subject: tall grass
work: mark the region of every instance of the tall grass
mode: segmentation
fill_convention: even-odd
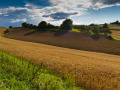
[[[1,63],[0,68],[0,90],[80,90],[80,88],[78,87],[72,86],[74,85],[70,83],[72,81],[73,84],[73,79],[72,80],[69,76],[67,80],[63,80],[60,76],[59,78],[58,75],[52,72],[48,69],[44,67],[42,63],[40,64],[42,65],[38,66],[34,64],[33,63],[26,60],[20,59],[10,55],[10,54],[2,52],[1,50],[0,53],[0,65]]]

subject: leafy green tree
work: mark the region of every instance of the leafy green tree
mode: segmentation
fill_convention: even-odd
[[[25,22],[23,24],[22,22],[22,27],[28,27],[30,25]]]
[[[29,28],[33,28],[33,24],[29,24],[28,26]]]
[[[9,29],[12,29],[12,26],[9,26]]]
[[[106,22],[103,26],[103,28],[109,28]]]
[[[107,37],[109,34],[111,36],[112,31],[108,28],[103,28],[102,32],[105,34],[103,35]]]
[[[47,25],[47,29],[55,29],[55,26],[49,23]]]
[[[73,22],[71,19],[67,19],[65,20],[64,20],[60,27],[61,30],[66,30],[64,31],[68,30],[66,31],[71,30],[72,30],[72,26]]]
[[[41,30],[42,29],[46,29],[47,27],[47,22],[45,21],[41,21],[38,25],[38,29]]]
[[[110,33],[111,36],[112,31],[111,31],[106,23],[103,25],[102,32],[103,33],[105,34],[103,35],[107,37]]]
[[[99,26],[95,26],[91,27],[93,34],[94,35],[99,36],[100,32],[100,30]]]
[[[10,32],[10,30],[8,28],[5,32],[4,30],[4,34],[6,34]]]

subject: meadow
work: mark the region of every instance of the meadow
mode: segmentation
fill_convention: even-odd
[[[25,60],[21,58],[22,59],[9,55],[11,54],[6,53],[2,51],[0,51],[0,64],[1,62],[0,69],[0,90],[84,90],[82,89],[74,86],[75,84],[74,80],[73,78],[68,76],[67,78],[63,80],[60,76],[61,75],[58,75],[54,72],[50,71],[49,69],[44,67],[42,63],[39,66],[35,64],[31,61]]]

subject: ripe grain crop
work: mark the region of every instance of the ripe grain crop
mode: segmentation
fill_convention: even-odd
[[[6,51],[18,57],[21,57],[28,60],[32,60],[34,63],[40,65],[42,61],[43,62],[45,66],[52,70],[57,72],[57,73],[62,75],[62,77],[66,77],[64,76],[69,75],[74,76],[76,85],[83,87],[88,90],[119,90],[120,88],[120,56],[108,54],[93,52],[78,50],[71,49],[54,46],[29,42],[22,41],[16,40],[0,37],[0,49],[4,51]]]
[[[42,64],[38,66],[29,61],[11,56],[10,54],[0,51],[0,64],[1,62],[0,69],[0,90],[84,90],[78,87],[73,86],[74,84],[74,78],[73,80],[69,75],[67,80],[62,80],[62,78],[57,75],[49,70],[50,69],[45,68]]]

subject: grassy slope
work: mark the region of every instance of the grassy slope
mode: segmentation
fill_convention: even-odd
[[[82,89],[75,87],[71,86],[74,85],[74,79],[68,77],[66,81],[64,81],[54,73],[50,72],[51,71],[47,69],[42,66],[42,64],[39,66],[34,65],[32,62],[29,62],[22,59],[19,59],[6,53],[0,51],[0,64],[1,62],[0,69],[0,89],[7,90],[82,90]]]
[[[120,42],[118,41],[113,40],[109,40],[105,38],[102,37],[98,39],[91,37],[90,35],[78,33],[76,32],[62,33],[64,32],[40,32],[30,31],[23,28],[14,28],[11,33],[7,34],[6,37],[9,38],[21,40],[26,41],[41,43],[53,45],[58,46],[70,48],[84,50],[99,52],[101,52],[113,54],[120,54]]]

